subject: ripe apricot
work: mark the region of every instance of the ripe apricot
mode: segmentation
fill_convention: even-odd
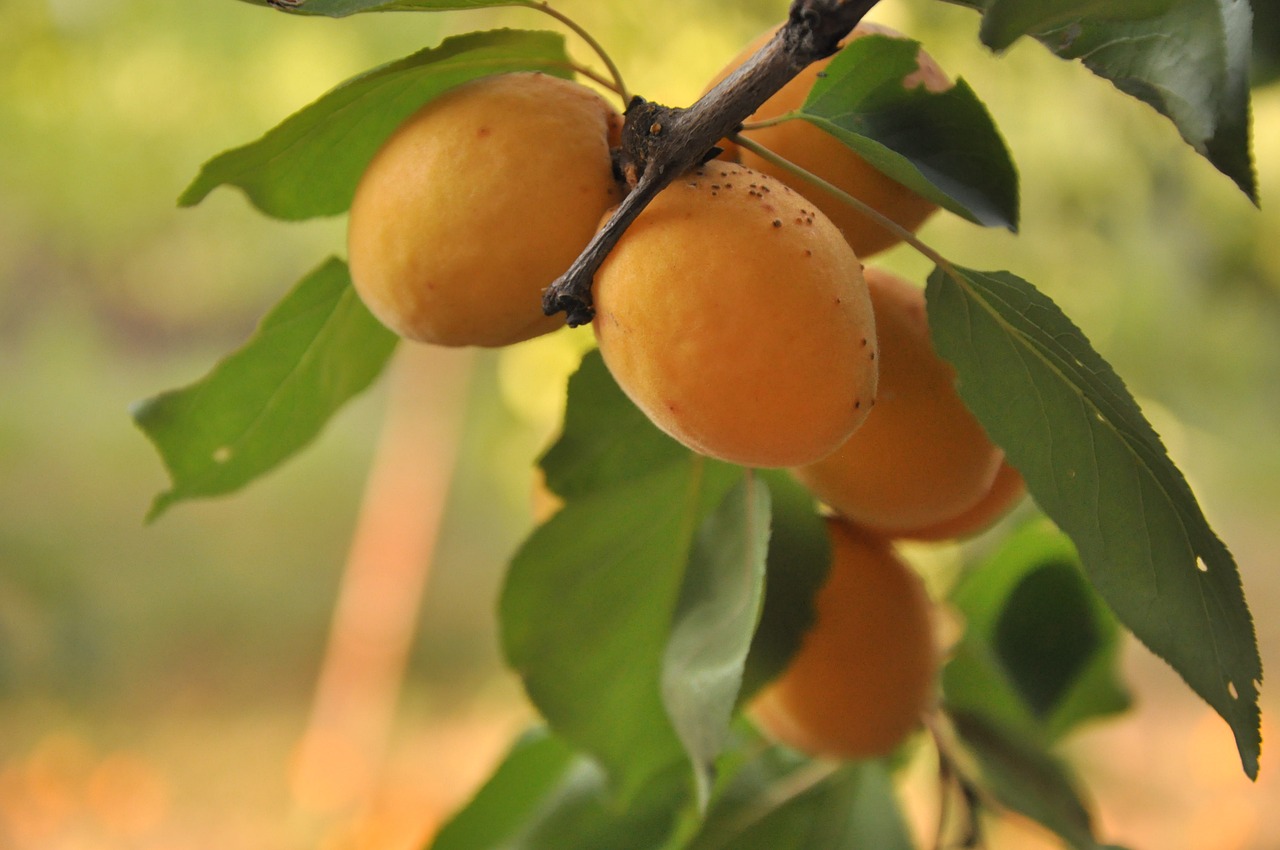
[[[988,529],[1009,512],[1026,494],[1025,483],[1019,471],[1006,460],[1001,464],[987,493],[973,506],[954,518],[931,526],[913,530],[909,536],[913,539],[925,541],[953,540],[970,537]]]
[[[537,73],[514,73],[483,78],[460,86],[426,104],[395,131],[373,158],[358,185],[351,208],[348,232],[349,261],[354,286],[373,314],[404,338],[450,346],[502,346],[562,327],[564,319],[544,316],[540,291],[566,270],[592,237],[602,213],[621,198],[612,170],[610,148],[620,129],[620,116],[592,91],[575,83]]]
[[[804,120],[789,120],[744,132],[745,136],[849,193],[913,233],[937,207],[882,173],[831,135]],[[752,152],[726,141],[720,144],[728,158],[781,179],[808,196],[840,228],[858,256],[864,259],[899,242],[899,238],[844,202],[781,169]],[[811,64],[764,103],[746,122],[767,121],[800,108],[817,78],[831,62],[830,57]],[[904,88],[924,87],[933,93],[952,87],[952,82],[928,54],[921,50],[917,53],[917,69],[902,80]],[[746,61],[774,34],[772,29],[751,42],[712,82],[712,87]],[[859,24],[845,41],[872,34],[903,38],[902,34],[884,26],[864,22]]]
[[[863,420],[876,394],[875,333],[871,306],[857,258],[836,229],[809,201],[774,179],[734,164],[712,162],[675,180],[659,194],[627,230],[594,279],[595,332],[604,361],[624,392],[664,431],[699,453],[748,466],[781,467],[814,461],[839,446]]]
[[[836,451],[819,461],[796,470],[796,475],[816,496],[846,518],[874,532],[889,537],[910,537],[916,532],[953,519],[970,509],[988,492],[1004,457],[958,395],[954,368],[936,354],[930,341],[923,290],[892,274],[869,266],[864,272],[874,310],[878,337],[880,381],[876,405],[864,424]]]
[[[763,730],[786,745],[812,754],[854,759],[885,755],[894,749],[917,725],[932,699],[937,660],[931,604],[921,580],[887,542],[833,517],[826,522],[833,554],[828,578],[815,599],[816,620],[782,675],[764,688],[750,704],[750,713]]]

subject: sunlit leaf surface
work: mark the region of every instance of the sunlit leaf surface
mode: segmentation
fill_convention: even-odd
[[[538,71],[563,77],[571,75],[562,37],[555,33],[502,30],[454,36],[440,45],[350,79],[289,117],[258,140],[223,153],[209,161],[179,199],[181,206],[195,205],[219,185],[238,186],[261,212],[281,219],[296,220],[342,213],[348,208],[361,174],[380,145],[405,119],[425,103],[459,85],[484,76],[517,71]]]
[[[171,488],[157,497],[148,515],[153,519],[178,500],[231,493],[270,470],[309,443],[349,399],[366,388],[381,371],[398,340],[369,313],[352,290],[345,264],[332,258],[305,278],[266,316],[252,338],[199,381],[139,403],[132,412],[137,423],[156,446],[171,476]]]
[[[711,764],[728,727],[763,590],[768,497],[743,469],[695,455],[657,430],[617,388],[597,352],[591,353],[571,381],[564,434],[542,461],[549,487],[565,499],[564,507],[529,537],[511,564],[501,602],[502,639],[510,663],[521,675],[532,700],[557,734],[601,760],[623,797],[633,794],[656,774],[682,758],[692,764],[704,790]]]

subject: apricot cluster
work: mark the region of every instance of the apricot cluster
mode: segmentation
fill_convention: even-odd
[[[939,540],[967,536],[989,526],[1023,495],[1022,481],[965,406],[957,392],[955,371],[931,347],[922,289],[862,261],[919,227],[935,208],[805,121],[782,119],[802,103],[827,62],[819,62],[770,98],[744,126],[743,134],[866,203],[897,226],[887,227],[727,139],[722,156],[670,181],[627,228],[595,274],[593,329],[602,357],[622,390],[662,430],[697,453],[745,466],[787,468],[830,509],[831,569],[816,603],[816,621],[789,667],[751,706],[755,717],[778,739],[809,752],[851,758],[885,754],[915,728],[931,699],[937,664],[929,600],[919,579],[894,548],[897,539]],[[406,339],[449,346],[510,344],[559,328],[563,320],[543,315],[542,292],[572,264],[624,194],[613,162],[622,120],[594,91],[544,74],[503,74],[464,84],[422,106],[384,143],[362,176],[351,207],[348,244],[353,285],[373,314]],[[902,86],[943,90],[951,81],[922,50]],[[849,38],[897,33],[863,24]],[[725,77],[771,35],[767,33],[722,72]]]

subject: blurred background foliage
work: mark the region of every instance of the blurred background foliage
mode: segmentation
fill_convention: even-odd
[[[555,430],[565,379],[590,332],[564,332],[506,350],[433,362],[470,375],[467,394],[442,392],[431,416],[462,423],[458,440],[425,448],[413,461],[449,491],[389,751],[370,794],[308,794],[289,782],[290,763],[307,722],[340,581],[388,400],[387,380],[352,405],[308,452],[248,491],[228,499],[184,505],[148,528],[141,518],[166,479],[155,454],[128,419],[130,402],[194,379],[248,335],[260,315],[325,255],[344,252],[342,218],[292,225],[266,220],[225,189],[188,211],[172,202],[208,157],[258,135],[344,78],[459,32],[501,26],[552,28],[551,20],[528,10],[300,19],[233,1],[155,4],[131,0],[0,0],[0,378],[0,847],[27,848],[411,847],[467,793],[528,714],[498,658],[492,607],[505,562],[531,523],[531,462]],[[886,0],[873,16],[919,38],[947,70],[966,77],[991,108],[1022,171],[1023,236],[986,231],[937,215],[921,234],[945,254],[972,267],[1013,270],[1055,297],[1129,383],[1239,561],[1268,667],[1280,664],[1280,439],[1280,212],[1280,83],[1255,90],[1254,133],[1263,207],[1259,212],[1151,111],[1028,41],[995,58],[978,45],[976,15],[934,0]],[[1129,719],[1081,736],[1075,750],[1096,788],[1108,838],[1159,848],[1271,848],[1280,844],[1280,821],[1262,801],[1279,787],[1266,749],[1258,787],[1241,777],[1227,732],[1160,664],[1135,647],[1127,659],[1139,706]],[[665,103],[687,104],[742,44],[785,13],[784,0],[559,1],[611,50],[633,90]],[[922,280],[928,265],[904,248],[876,260]],[[1263,688],[1264,719],[1271,726],[1278,702]]]

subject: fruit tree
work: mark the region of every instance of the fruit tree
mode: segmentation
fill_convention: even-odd
[[[993,257],[945,256],[916,233],[930,216],[956,217],[979,227],[1019,230],[1019,175],[993,116],[958,68],[942,68],[911,35],[862,20],[878,0],[778,0],[777,20],[684,107],[633,95],[603,44],[552,5],[534,0],[248,0],[293,16],[438,12],[516,5],[547,16],[549,29],[468,32],[350,79],[254,141],[210,159],[180,200],[193,205],[219,186],[237,186],[263,214],[287,221],[348,213],[346,257],[324,260],[266,317],[256,335],[195,384],[141,402],[134,417],[162,455],[173,483],[152,505],[153,518],[181,500],[233,492],[302,450],[335,412],[374,381],[397,345],[504,346],[556,331],[593,340],[569,384],[561,429],[537,462],[546,511],[508,566],[499,607],[502,650],[541,717],[470,803],[431,842],[436,850],[500,848],[844,848],[983,847],[985,820],[1011,812],[1034,820],[1074,849],[1106,845],[1059,743],[1076,726],[1123,712],[1129,700],[1116,671],[1117,640],[1126,630],[1168,663],[1231,729],[1244,773],[1259,771],[1261,660],[1237,565],[1124,382],[1055,301]],[[954,1],[977,12],[981,42],[998,53],[1024,37],[1142,100],[1240,192],[1257,202],[1249,133],[1250,4],[1244,0]],[[908,822],[897,790],[908,764],[936,764],[933,830]],[[978,536],[959,575],[934,574],[912,552]],[[908,280],[871,256],[897,245],[933,266],[926,279]]]

